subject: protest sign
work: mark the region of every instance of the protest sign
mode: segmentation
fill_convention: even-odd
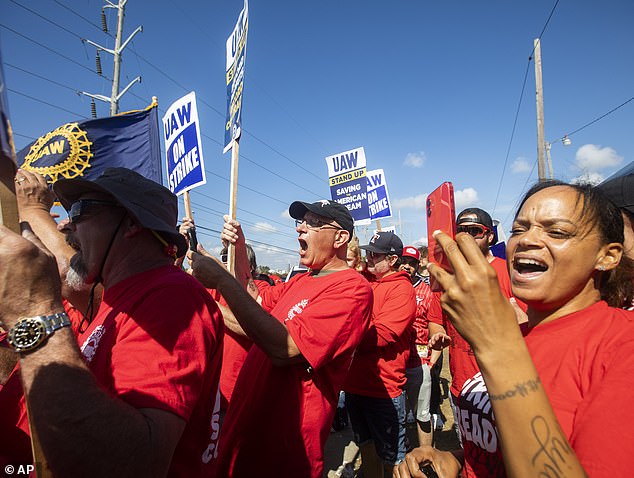
[[[178,100],[171,105],[163,117],[164,136],[166,156],[168,187],[174,194],[180,194],[206,182],[199,121],[197,111],[195,92],[191,92]]]
[[[243,92],[244,73],[246,53],[246,45],[248,29],[248,2],[245,0],[243,10],[241,11],[233,31],[226,41],[226,74],[227,96],[227,105],[223,154],[232,148],[234,141],[238,141],[241,134],[241,115]]]
[[[367,192],[366,165],[366,160],[364,148],[360,147],[355,149],[336,154],[325,158],[328,169],[330,187],[332,200],[336,201],[346,206],[358,226],[358,221],[369,219]]]
[[[367,183],[368,207],[371,219],[374,220],[384,218],[388,218],[392,216],[387,185],[386,179],[383,169],[375,169],[377,170],[367,171]]]

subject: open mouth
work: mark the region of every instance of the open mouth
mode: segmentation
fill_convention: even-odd
[[[535,274],[542,273],[548,270],[548,266],[543,262],[535,259],[527,258],[516,258],[513,262],[513,267],[515,271],[522,275],[530,275]]]
[[[299,244],[300,248],[300,254],[302,254],[307,250],[308,246],[306,241],[302,239],[298,239]]]

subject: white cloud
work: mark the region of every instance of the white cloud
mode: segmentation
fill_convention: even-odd
[[[400,209],[424,209],[427,196],[428,195],[424,193],[419,195],[395,200],[393,208],[397,210]]]
[[[252,230],[256,232],[275,232],[278,230],[274,226],[268,223],[264,222],[258,222],[253,226]]]
[[[424,236],[414,241],[413,244],[415,247],[426,246],[428,245],[428,240],[427,236]]]
[[[280,213],[280,217],[286,219],[292,219],[289,213],[288,209],[289,208],[285,209]]]
[[[570,181],[574,184],[585,183],[595,184],[594,185],[598,184],[604,180],[604,177],[600,173],[588,171]]]
[[[587,144],[580,147],[576,153],[576,162],[578,167],[580,168],[586,173],[596,172],[602,169],[618,166],[623,162],[623,157],[618,155],[614,149],[610,147],[601,148],[601,146],[592,144]]]
[[[476,190],[472,188],[466,188],[459,191],[455,191],[454,194],[456,213],[458,213],[463,209],[470,206],[473,206],[478,203],[479,199],[478,194]]]
[[[408,167],[417,168],[422,168],[426,160],[426,155],[423,151],[416,153],[408,153],[406,156],[403,164]]]
[[[531,172],[531,166],[526,158],[522,157],[518,157],[510,166],[511,172],[516,174],[520,173]]]

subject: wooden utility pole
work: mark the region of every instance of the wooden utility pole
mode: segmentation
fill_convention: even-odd
[[[536,92],[537,129],[538,173],[539,182],[546,180],[546,166],[545,153],[544,124],[543,94],[542,75],[541,54],[540,43],[540,39],[534,39],[534,56],[535,70]]]

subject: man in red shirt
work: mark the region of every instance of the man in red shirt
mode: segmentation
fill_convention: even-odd
[[[353,233],[353,221],[346,207],[335,202],[324,200],[312,204],[297,201],[291,204],[288,214],[296,220],[301,264],[310,270],[294,277],[286,283],[258,290],[252,282],[245,252],[244,236],[238,222],[225,217],[222,240],[236,245],[235,278],[209,256],[189,252],[193,274],[208,287],[217,289],[227,302],[236,320],[236,324],[253,342],[240,371],[222,427],[215,471],[218,477],[302,477],[321,478],[323,473],[323,450],[334,416],[338,398],[355,350],[368,326],[371,313],[372,291],[367,281],[346,264],[347,244]]]
[[[391,475],[394,466],[402,461],[406,452],[405,437],[406,433],[405,372],[410,346],[411,326],[415,316],[416,298],[407,273],[399,270],[403,246],[399,237],[392,232],[380,231],[374,234],[368,245],[360,247],[366,251],[368,276],[374,295],[371,324],[356,352],[344,389],[346,393],[346,403],[356,441],[361,450],[364,478],[383,477],[384,473]],[[373,447],[381,461],[374,459]]]
[[[515,303],[519,323],[522,319],[526,306],[513,297],[506,261],[494,256],[489,249],[495,242],[494,224],[490,215],[485,211],[479,208],[468,208],[458,213],[456,233],[468,233],[474,238],[482,253],[496,271],[501,291],[510,301]],[[444,320],[448,336],[444,335],[444,343],[449,345],[449,361],[452,378],[450,389],[455,421],[459,437],[464,434],[465,428],[461,422],[461,416],[468,416],[469,410],[461,408],[460,394],[464,384],[479,372],[479,368],[475,359],[475,355],[469,344],[460,336],[449,320]],[[443,337],[441,333],[434,338]],[[465,406],[470,405],[465,401]]]
[[[87,312],[84,326],[76,337],[62,301],[60,276],[55,260],[31,230],[21,237],[0,226],[0,270],[11,270],[12,277],[0,281],[0,321],[9,331],[9,341],[20,358],[20,373],[30,411],[29,418],[38,435],[44,457],[54,476],[167,476],[182,477],[209,476],[210,459],[217,442],[217,394],[222,348],[222,317],[206,290],[194,279],[173,265],[175,255],[186,253],[185,239],[176,231],[177,199],[168,189],[126,168],[108,168],[94,182],[81,179],[60,180],[53,185],[56,195],[69,214],[70,222],[65,229],[67,241],[76,250],[69,268],[87,284],[103,283],[104,297],[95,313]],[[30,181],[36,177],[19,172],[16,181]]]
[[[430,372],[442,354],[442,350],[433,350],[428,345],[429,336],[435,333],[445,333],[443,326],[442,310],[438,293],[434,293],[421,275],[417,272],[421,254],[415,246],[407,246],[403,248],[401,269],[408,274],[416,295],[416,315],[413,323],[409,357],[406,370],[407,382],[406,390],[408,412],[411,411],[416,420],[419,445],[432,445],[433,434],[430,409],[432,386],[432,377]]]

